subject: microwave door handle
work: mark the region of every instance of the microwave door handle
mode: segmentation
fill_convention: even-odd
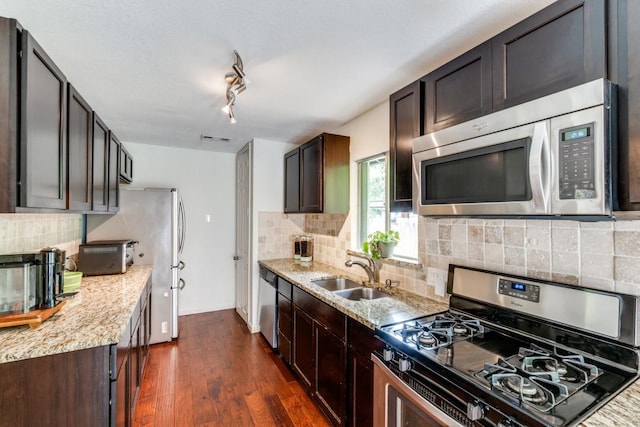
[[[535,124],[533,134],[529,159],[529,171],[532,196],[536,213],[543,214],[548,214],[550,171],[550,154],[549,141],[548,122],[540,122]]]

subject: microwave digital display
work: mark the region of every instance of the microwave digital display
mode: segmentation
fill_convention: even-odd
[[[590,127],[584,127],[582,128],[574,129],[567,131],[562,132],[562,141],[567,141],[577,139],[585,138],[589,136],[590,136]]]

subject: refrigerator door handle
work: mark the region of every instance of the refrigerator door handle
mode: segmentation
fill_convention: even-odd
[[[178,226],[179,230],[178,245],[178,252],[182,254],[184,247],[185,243],[186,231],[186,214],[184,204],[182,198],[179,199],[178,214]]]
[[[182,270],[184,269],[186,265],[183,261],[179,261],[177,265],[173,265],[169,268],[174,269]]]

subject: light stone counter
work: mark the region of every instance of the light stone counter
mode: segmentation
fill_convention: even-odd
[[[358,321],[372,329],[378,326],[442,312],[448,310],[448,305],[428,299],[396,288],[385,290],[383,285],[378,288],[390,294],[390,296],[372,300],[351,301],[336,295],[332,292],[313,284],[311,281],[334,277],[348,277],[344,272],[328,265],[320,263],[314,261],[306,265],[291,259],[259,260],[260,264],[326,303]],[[355,281],[361,281],[350,277]]]
[[[22,326],[0,329],[0,363],[15,361],[118,343],[132,315],[136,305],[151,274],[152,266],[131,266],[125,274],[87,277],[83,277],[79,293],[68,300],[61,310],[37,328],[31,329],[27,326]]]
[[[640,425],[640,380],[638,380],[630,386],[608,403],[602,408],[583,422],[579,427],[600,427],[604,426],[629,427],[636,427]]]

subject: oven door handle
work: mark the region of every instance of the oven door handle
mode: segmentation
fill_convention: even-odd
[[[551,167],[549,133],[549,121],[542,121],[534,124],[533,134],[530,151],[529,160],[529,175],[533,201],[536,213],[541,214],[549,214],[550,181]]]

